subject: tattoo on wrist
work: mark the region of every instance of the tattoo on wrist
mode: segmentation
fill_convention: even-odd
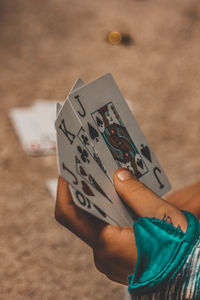
[[[163,219],[162,220],[173,225],[171,217],[166,215],[166,214],[165,212]]]
[[[174,227],[173,221],[172,223],[172,218],[171,217],[166,215],[166,214],[165,212],[163,219],[162,220],[173,225]],[[181,226],[179,225],[176,227],[181,230]]]

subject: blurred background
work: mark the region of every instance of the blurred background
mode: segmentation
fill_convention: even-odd
[[[12,1],[0,0],[0,93],[1,97],[0,122],[0,136],[1,140],[0,155],[1,164],[0,179],[0,300],[50,299],[62,300],[67,299],[95,300],[106,299],[123,300],[124,288],[120,285],[112,282],[95,270],[91,250],[68,231],[60,227],[54,219],[54,200],[46,186],[46,181],[57,176],[56,155],[32,157],[26,154],[21,145],[9,115],[13,107],[21,108],[33,105],[35,99],[64,100],[75,81],[79,76],[87,83],[108,72],[112,73],[124,96],[130,101],[136,117],[145,135],[155,151],[175,190],[200,179],[200,4],[199,0],[139,0],[108,1],[78,0],[48,0],[38,1],[18,0]],[[120,31],[125,38],[118,44],[107,38],[110,31]]]

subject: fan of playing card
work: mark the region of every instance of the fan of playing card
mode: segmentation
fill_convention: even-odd
[[[105,75],[86,85],[80,78],[74,85],[63,105],[57,103],[57,118],[55,124],[57,135],[57,150],[59,169],[60,175],[69,183],[74,202],[79,207],[98,218],[110,224],[125,226],[131,226],[134,220],[134,216],[120,198],[114,187],[112,178],[114,171],[118,168],[127,168],[142,182],[158,195],[161,196],[170,190],[171,186],[166,176],[150,146],[147,142],[125,100],[110,73]]]

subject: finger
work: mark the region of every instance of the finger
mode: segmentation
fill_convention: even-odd
[[[140,216],[145,217],[155,217],[161,219],[166,215],[173,219],[172,223],[176,226],[180,225],[184,231],[187,227],[187,222],[185,217],[183,213],[163,199],[158,196],[148,188],[144,184],[139,181],[126,169],[118,169],[114,174],[114,182],[116,190],[126,203],[132,208],[134,212]]]
[[[75,234],[85,242],[92,247],[98,242],[98,238],[105,226],[111,226],[96,218],[84,211],[74,205],[72,197],[69,188],[68,183],[60,176],[58,180],[57,197],[55,211],[55,216],[56,220]]]
[[[133,273],[136,264],[137,258],[137,251],[135,238],[132,225],[131,227],[125,227],[113,226],[113,228],[109,228],[106,230],[104,230],[104,236],[102,236],[104,243],[99,247],[93,250],[94,256],[94,261],[96,266],[98,270],[106,275],[110,279],[123,284],[127,284],[128,275]]]
[[[73,201],[71,193],[69,187],[68,183],[60,175],[58,179],[57,190],[57,194],[56,205],[58,204],[64,207],[68,205],[73,205]]]
[[[156,209],[163,205],[164,200],[163,200],[155,194],[143,184],[139,181],[126,169],[119,169],[115,172],[114,177],[114,182],[116,190],[129,206],[140,216],[147,216],[152,211],[154,214]]]

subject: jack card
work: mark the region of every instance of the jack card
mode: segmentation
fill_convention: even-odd
[[[127,168],[142,182],[158,195],[161,196],[170,190],[171,186],[155,155],[143,134],[136,121],[125,100],[110,73],[106,74],[98,79],[72,92],[68,97],[71,104],[76,114],[100,157],[102,163],[105,167],[111,181],[114,172],[117,167],[122,167]]]

